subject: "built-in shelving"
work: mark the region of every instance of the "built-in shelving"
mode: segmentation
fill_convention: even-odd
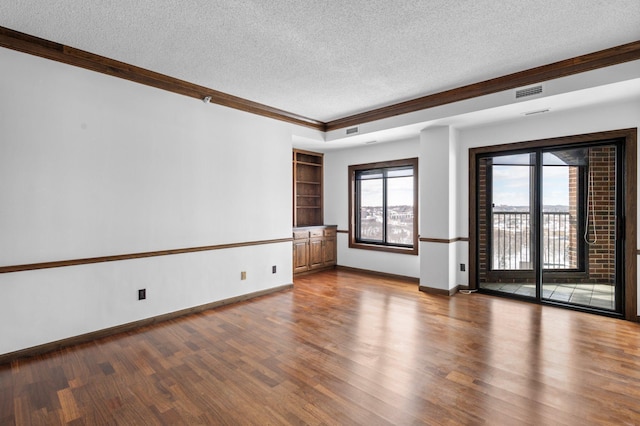
[[[293,150],[293,226],[297,227],[323,225],[323,154],[307,151],[297,150]]]

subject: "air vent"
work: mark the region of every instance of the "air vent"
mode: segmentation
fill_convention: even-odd
[[[346,129],[346,134],[349,135],[355,134],[358,133],[358,127],[354,127]]]
[[[542,93],[543,90],[542,85],[537,85],[539,86],[535,86],[517,90],[516,93],[516,99],[517,99]]]

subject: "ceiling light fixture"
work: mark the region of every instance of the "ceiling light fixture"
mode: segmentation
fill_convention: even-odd
[[[211,100],[211,96],[207,96],[203,98],[203,102],[206,104],[209,104]]]

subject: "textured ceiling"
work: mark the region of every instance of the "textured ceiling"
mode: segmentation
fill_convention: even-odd
[[[81,49],[314,119],[328,121],[372,109],[635,41],[640,40],[640,0],[491,0],[450,1],[328,0],[321,1],[265,0],[222,1],[218,0],[48,0],[0,1],[0,25],[15,30]]]

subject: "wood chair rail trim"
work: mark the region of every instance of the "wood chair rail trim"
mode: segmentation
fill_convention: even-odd
[[[447,244],[461,241],[464,242],[468,242],[470,238],[466,237],[457,237],[449,239],[420,237],[419,240],[421,242],[441,243],[445,243]]]
[[[106,262],[119,261],[143,258],[172,255],[208,251],[237,248],[242,247],[291,242],[292,238],[277,239],[254,241],[236,243],[213,245],[165,250],[116,255],[76,259],[27,264],[4,266],[0,266],[0,273],[7,273],[72,266]]]

